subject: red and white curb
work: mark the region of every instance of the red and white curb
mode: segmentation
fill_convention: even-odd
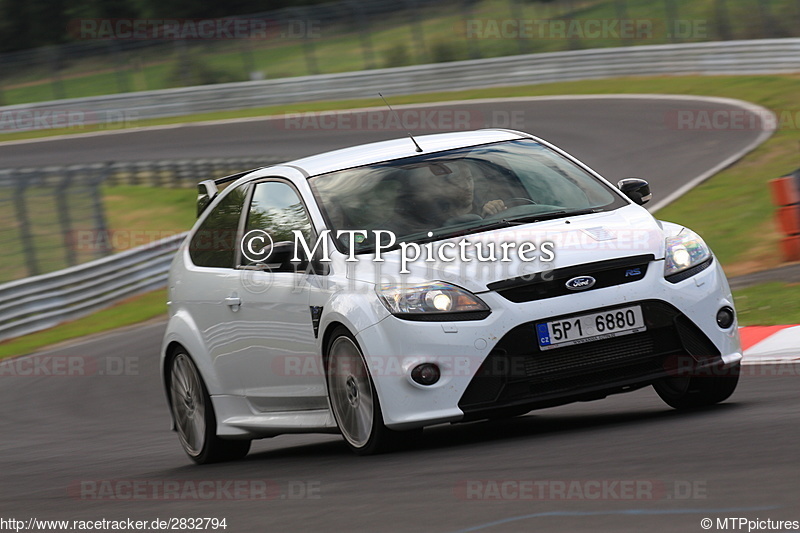
[[[780,325],[776,326],[751,326],[739,328],[744,353],[743,364],[756,364],[790,362],[800,362],[800,325]]]

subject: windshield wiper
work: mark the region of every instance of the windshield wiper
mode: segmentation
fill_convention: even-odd
[[[588,208],[576,210],[563,210],[553,211],[507,219],[502,219],[490,222],[486,224],[471,227],[470,230],[480,230],[484,231],[493,229],[520,225],[537,222],[545,220],[596,213],[603,210],[599,208]]]
[[[529,216],[525,218],[533,222],[558,218],[562,218],[572,216],[576,216],[595,213],[602,212],[603,208],[586,208],[582,209],[553,211]]]
[[[456,229],[449,231],[438,231],[422,232],[399,238],[396,243],[390,247],[381,249],[383,253],[400,248],[400,242],[410,242],[421,244],[467,235],[476,231],[490,231],[496,229],[533,223],[545,220],[602,212],[603,208],[583,208],[585,209],[551,211],[532,215],[490,221],[484,224]],[[375,252],[375,245],[369,245],[358,249],[355,254],[370,253]]]
[[[393,251],[399,248],[402,242],[406,242],[420,244],[424,244],[458,235],[455,233],[445,233],[430,231],[408,235],[403,237],[397,237],[396,243],[389,247],[382,247],[381,250],[382,253]],[[357,254],[373,253],[376,249],[376,245],[366,245],[368,246],[359,247],[355,253]]]

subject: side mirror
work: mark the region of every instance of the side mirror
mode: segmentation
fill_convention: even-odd
[[[272,270],[281,272],[286,271],[292,271],[294,266],[291,260],[294,254],[294,249],[292,241],[280,241],[272,245],[269,255],[264,261]]]
[[[621,180],[617,183],[617,187],[629,198],[635,203],[639,205],[643,205],[652,199],[652,194],[648,182],[639,178],[626,178]]]
[[[206,180],[198,183],[198,194],[196,203],[197,205],[197,217],[199,217],[219,192],[214,180]]]
[[[264,261],[273,272],[289,272],[298,273],[309,270],[314,274],[326,274],[330,271],[327,263],[323,262],[316,256],[309,261],[305,260],[298,263],[290,261],[295,254],[293,241],[281,241],[274,244],[270,256]],[[315,255],[321,255],[319,251]]]

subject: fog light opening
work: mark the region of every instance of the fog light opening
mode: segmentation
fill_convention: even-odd
[[[723,329],[728,329],[733,323],[735,318],[735,314],[732,308],[726,306],[720,309],[717,313],[716,317],[716,321],[719,327]]]
[[[439,367],[432,363],[423,363],[413,368],[411,372],[411,377],[413,381],[421,385],[429,386],[434,384],[439,381],[441,374]]]

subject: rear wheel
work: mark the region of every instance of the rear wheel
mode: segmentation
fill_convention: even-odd
[[[329,397],[332,410],[341,434],[350,449],[360,455],[366,455],[379,453],[409,439],[402,438],[420,434],[417,432],[396,432],[386,428],[383,422],[380,403],[363,355],[354,337],[344,327],[339,327],[333,332],[327,351],[326,371]]]
[[[664,402],[676,409],[686,409],[707,406],[722,402],[732,395],[738,383],[740,371],[740,363],[723,371],[725,375],[710,376],[676,377],[664,378],[654,383],[654,389]]]
[[[240,459],[248,453],[251,440],[222,440],[216,434],[216,419],[210,397],[195,365],[187,353],[179,351],[172,357],[169,367],[169,386],[171,407],[180,442],[187,455],[198,464],[203,464]]]

